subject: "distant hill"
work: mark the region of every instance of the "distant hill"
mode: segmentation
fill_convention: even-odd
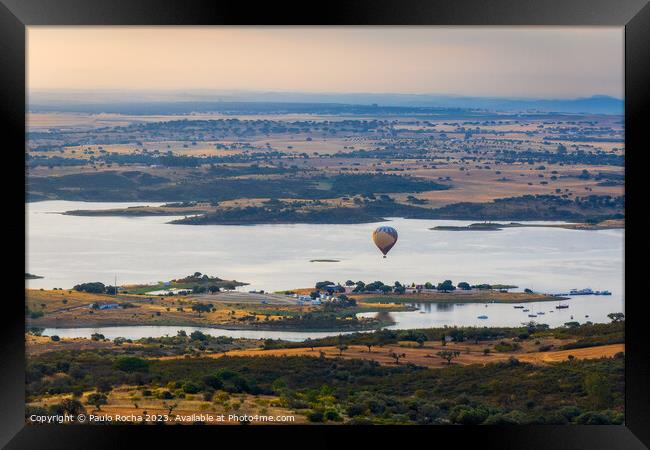
[[[366,113],[372,112],[385,113],[434,112],[444,110],[478,110],[492,112],[541,112],[607,114],[624,115],[624,100],[608,96],[598,95],[589,97],[568,99],[538,99],[491,97],[475,97],[427,94],[317,93],[225,91],[190,91],[186,92],[170,91],[103,91],[88,93],[77,91],[42,92],[36,91],[29,94],[29,111],[40,111],[85,112],[92,113],[105,112],[135,114],[183,113],[198,112],[275,112]]]

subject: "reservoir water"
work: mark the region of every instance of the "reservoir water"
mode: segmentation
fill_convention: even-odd
[[[116,275],[119,284],[148,283],[173,279],[197,272],[251,283],[239,289],[272,291],[312,286],[318,281],[342,282],[352,280],[412,283],[437,282],[449,279],[455,282],[511,284],[541,292],[555,293],[588,287],[612,292],[612,296],[588,296],[571,298],[569,309],[556,310],[553,303],[525,304],[534,312],[546,312],[534,319],[507,304],[420,305],[418,311],[391,313],[396,322],[395,328],[455,325],[510,326],[530,319],[556,326],[564,323],[573,315],[576,321],[606,322],[609,312],[624,312],[623,267],[624,233],[622,229],[583,231],[552,228],[514,228],[497,231],[431,231],[432,227],[440,225],[466,225],[474,221],[393,219],[385,222],[399,230],[399,240],[385,260],[371,242],[371,232],[381,223],[346,225],[305,224],[234,226],[207,225],[203,226],[167,224],[175,217],[97,217],[67,216],[59,213],[76,209],[109,209],[137,204],[48,201],[27,204],[26,271],[45,278],[25,281],[29,288],[68,288],[81,282],[99,281],[112,285]],[[340,262],[309,262],[316,259],[331,259]],[[165,334],[174,334],[179,327],[172,327]],[[265,337],[273,337],[271,332],[259,332]],[[478,319],[478,315],[486,315],[489,319]],[[219,330],[223,336],[232,333]]]

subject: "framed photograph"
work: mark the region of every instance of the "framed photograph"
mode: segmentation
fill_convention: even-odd
[[[214,445],[334,447],[360,437],[365,446],[396,447],[412,440],[500,449],[644,449],[650,442],[650,360],[641,276],[625,276],[638,255],[630,233],[643,166],[639,159],[649,143],[642,113],[649,109],[650,9],[646,1],[328,1],[309,11],[302,3],[250,5],[229,1],[84,1],[2,0],[0,7],[2,99],[9,223],[7,241],[18,244],[11,260],[24,261],[24,285],[12,270],[3,307],[1,443],[11,449],[133,447],[143,436],[151,446],[184,446],[198,438]]]

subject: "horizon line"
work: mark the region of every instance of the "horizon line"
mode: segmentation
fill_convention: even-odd
[[[199,93],[214,94],[234,94],[283,95],[311,95],[334,96],[393,96],[416,97],[435,97],[455,99],[502,99],[524,101],[569,100],[578,100],[598,98],[611,99],[624,102],[624,98],[600,93],[569,97],[564,96],[530,97],[499,95],[480,95],[449,93],[423,92],[419,93],[401,92],[371,92],[349,91],[344,92],[328,91],[307,91],[273,90],[233,89],[201,88],[193,88],[189,89],[175,88],[142,89],[138,88],[106,88],[86,89],[64,88],[28,88],[28,92],[36,94],[79,93],[77,94],[126,92],[148,94],[158,93],[163,94],[195,94]],[[206,102],[225,101],[220,99],[205,99]],[[237,102],[250,102],[251,100],[240,100]]]

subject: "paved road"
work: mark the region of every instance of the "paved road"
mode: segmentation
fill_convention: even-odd
[[[192,299],[201,300],[212,302],[231,303],[240,303],[261,304],[264,300],[269,304],[297,304],[297,299],[287,296],[279,294],[266,293],[262,294],[258,293],[238,292],[221,292],[216,294],[205,294],[191,295]]]

